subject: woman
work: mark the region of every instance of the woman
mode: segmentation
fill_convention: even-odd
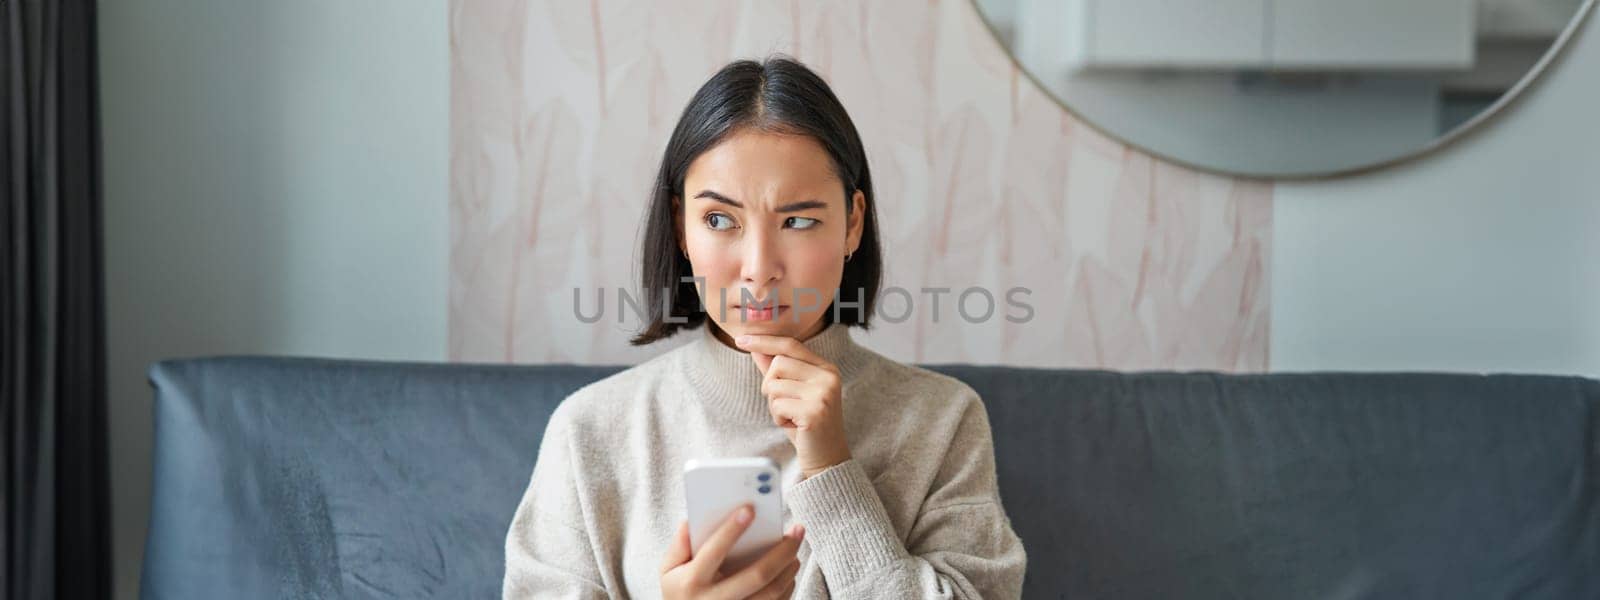
[[[504,597],[827,598],[1003,598],[1020,596],[1027,556],[1000,502],[987,414],[978,394],[958,380],[888,359],[853,342],[849,327],[868,328],[882,272],[872,185],[864,148],[849,116],[824,81],[796,61],[775,57],[764,62],[737,61],[717,72],[691,99],[668,141],[649,208],[643,247],[643,287],[650,323],[632,342],[645,345],[687,330],[693,341],[572,393],[550,417],[531,478],[507,536]],[[686,458],[766,455],[782,466],[787,535],[759,560],[733,573],[721,569],[722,556],[747,525],[739,510],[728,516],[696,555],[690,551],[681,477]]]

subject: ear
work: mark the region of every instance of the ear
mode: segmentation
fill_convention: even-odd
[[[866,200],[864,193],[859,189],[854,191],[850,205],[850,213],[847,217],[847,251],[853,253],[858,249],[864,229],[864,218],[867,213]]]

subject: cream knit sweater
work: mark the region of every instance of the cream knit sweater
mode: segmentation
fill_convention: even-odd
[[[991,432],[983,402],[969,386],[955,379],[891,360],[853,342],[845,325],[833,324],[803,344],[841,369],[846,432],[853,458],[801,482],[793,446],[771,419],[759,385],[762,377],[749,355],[719,342],[706,327],[689,331],[694,341],[582,388],[563,401],[549,420],[530,481],[506,537],[505,598],[657,598],[662,556],[685,513],[682,483],[683,461],[695,457],[767,456],[783,467],[785,522],[806,525],[794,598],[1019,598],[1027,556],[1005,513],[997,488]]]

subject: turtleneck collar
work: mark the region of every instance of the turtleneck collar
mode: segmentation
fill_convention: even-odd
[[[715,337],[709,319],[700,328],[698,338],[686,345],[684,366],[689,382],[709,410],[742,422],[760,423],[771,421],[766,398],[760,391],[763,376],[748,353],[728,346]],[[841,374],[842,388],[854,380],[864,363],[864,348],[858,346],[850,336],[848,325],[833,323],[801,343],[808,349],[837,366]]]

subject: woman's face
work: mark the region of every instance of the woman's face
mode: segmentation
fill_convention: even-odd
[[[741,334],[782,335],[804,340],[822,329],[824,316],[842,279],[845,255],[859,247],[865,196],[855,190],[853,208],[847,213],[848,198],[824,148],[811,137],[741,130],[695,158],[685,174],[684,197],[675,199],[680,245],[687,254],[694,276],[705,280],[700,299],[709,317],[720,329],[725,342]]]

